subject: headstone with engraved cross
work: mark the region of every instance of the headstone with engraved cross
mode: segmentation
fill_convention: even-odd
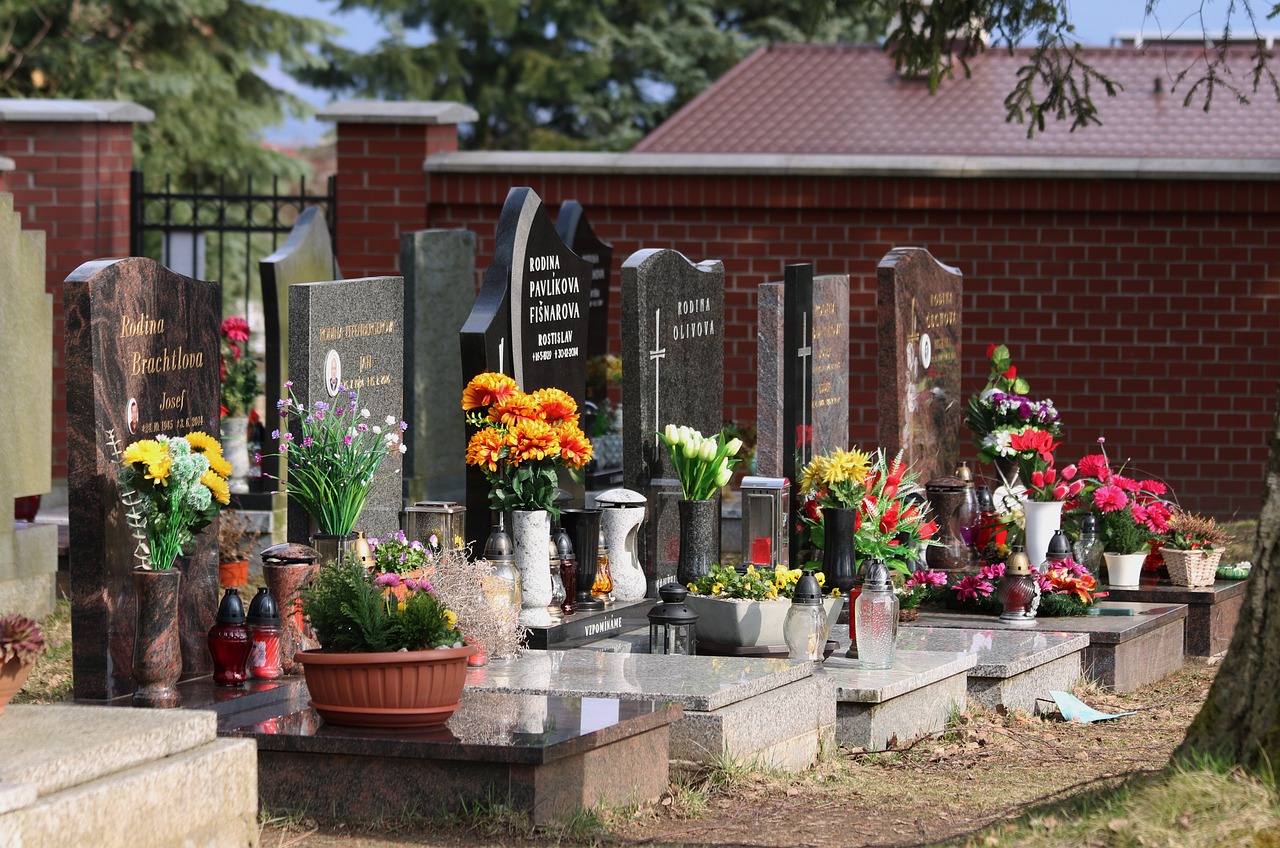
[[[109,699],[134,691],[131,675],[136,602],[132,578],[134,567],[147,561],[146,537],[133,510],[127,508],[118,481],[119,455],[134,441],[201,431],[216,439],[219,426],[219,354],[220,284],[183,277],[148,258],[91,261],[74,270],[64,283],[68,440],[69,559],[72,601],[73,675],[76,698]],[[218,519],[197,536],[195,547],[175,565],[181,569],[179,624],[184,678],[210,674],[213,669],[206,642],[218,603]]]
[[[510,374],[526,393],[549,387],[561,388],[582,405],[585,393],[585,363],[591,265],[565,246],[537,194],[528,187],[511,188],[499,218],[492,261],[470,313],[460,331],[464,385],[481,372],[492,371]],[[482,546],[493,524],[488,504],[489,484],[476,468],[467,468],[467,539]],[[568,474],[561,474],[560,484],[580,506],[583,486],[574,483]]]
[[[923,482],[952,473],[958,460],[958,438],[963,415],[960,374],[962,307],[962,276],[959,270],[941,264],[922,248],[896,248],[880,261],[877,272],[879,445],[891,456],[901,448],[907,461]]]
[[[655,596],[656,588],[674,579],[678,560],[680,487],[658,433],[667,424],[690,426],[708,436],[719,432],[723,425],[723,372],[724,268],[719,260],[693,264],[677,251],[647,249],[632,254],[622,265],[622,317],[623,393],[626,422],[624,430],[624,486],[648,495],[649,522],[642,538],[641,560],[645,562],[649,596]]]

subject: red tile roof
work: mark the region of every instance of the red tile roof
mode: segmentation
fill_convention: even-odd
[[[1181,105],[1188,82],[1173,88],[1176,74],[1204,54],[1202,49],[1178,46],[1084,48],[1086,59],[1125,88],[1112,99],[1096,84],[1093,89],[1102,124],[1068,132],[1069,122],[1047,121],[1046,131],[1028,140],[1025,125],[1005,122],[1004,102],[1029,51],[993,49],[970,61],[971,77],[944,80],[937,94],[930,96],[926,81],[905,79],[896,74],[892,58],[879,47],[843,45],[781,45],[758,49],[635,146],[634,152],[1140,157],[1203,159],[1280,159],[1280,104],[1264,87],[1244,106],[1222,91],[1215,96],[1211,112]],[[1244,55],[1234,66],[1240,76],[1249,68]]]

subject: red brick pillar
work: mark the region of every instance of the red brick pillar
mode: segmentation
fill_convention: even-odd
[[[354,101],[332,104],[320,112],[318,118],[337,123],[337,257],[344,276],[357,277],[399,273],[400,234],[427,227],[427,177],[422,167],[429,156],[458,150],[457,124],[477,121],[478,113],[458,103]]]
[[[66,502],[66,418],[63,337],[62,280],[79,265],[92,259],[128,256],[129,242],[133,123],[153,121],[154,113],[134,103],[115,101],[23,100],[0,99],[0,153],[12,160],[15,168],[4,176],[4,191],[12,194],[24,228],[46,232],[46,287],[53,296],[53,382],[52,491],[49,499],[57,504]]]

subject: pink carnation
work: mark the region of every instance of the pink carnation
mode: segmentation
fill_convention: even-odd
[[[1155,480],[1144,480],[1139,482],[1140,488],[1144,491],[1157,496],[1166,494],[1169,488],[1162,482]]]
[[[977,577],[981,580],[993,580],[998,579],[1004,575],[1006,568],[1005,563],[994,563],[985,567],[978,573]]]
[[[1118,474],[1113,476],[1111,483],[1128,493],[1135,493],[1139,491],[1141,487],[1137,481]]]
[[[933,570],[922,570],[914,572],[905,582],[904,585],[909,588],[920,587],[944,587],[947,582],[947,577],[944,572]]]
[[[1082,476],[1095,479],[1105,484],[1111,478],[1111,472],[1106,457],[1099,454],[1090,454],[1082,458],[1077,466],[1077,470]]]
[[[1113,512],[1123,509],[1129,501],[1123,490],[1114,485],[1106,485],[1097,489],[1094,494],[1094,504],[1101,512]]]
[[[994,590],[993,584],[974,575],[967,576],[955,586],[958,600],[963,601],[989,597]]]
[[[237,316],[231,316],[223,320],[221,327],[221,331],[224,336],[232,342],[244,342],[249,340],[249,326],[247,322],[243,317]]]

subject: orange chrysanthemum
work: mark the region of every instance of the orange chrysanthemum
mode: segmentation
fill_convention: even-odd
[[[524,461],[539,460],[556,456],[559,451],[559,441],[556,431],[544,421],[535,420],[523,420],[513,426],[511,432],[513,443],[510,453],[511,464],[517,466]]]
[[[534,400],[532,396],[517,392],[493,404],[489,412],[489,418],[495,422],[511,427],[526,421],[542,421],[540,407]]]
[[[577,404],[572,396],[558,388],[544,388],[533,392],[532,397],[541,409],[543,419],[551,423],[566,422],[577,423]]]
[[[500,431],[490,428],[484,428],[475,433],[469,441],[466,453],[466,464],[477,466],[495,473],[502,458],[500,454],[503,448],[509,445],[509,438]]]
[[[561,427],[559,433],[560,455],[569,468],[580,468],[589,462],[593,456],[593,446],[581,429],[573,425]]]
[[[514,379],[507,375],[495,372],[485,372],[474,377],[463,390],[462,407],[464,411],[491,406],[507,399],[520,392]]]

